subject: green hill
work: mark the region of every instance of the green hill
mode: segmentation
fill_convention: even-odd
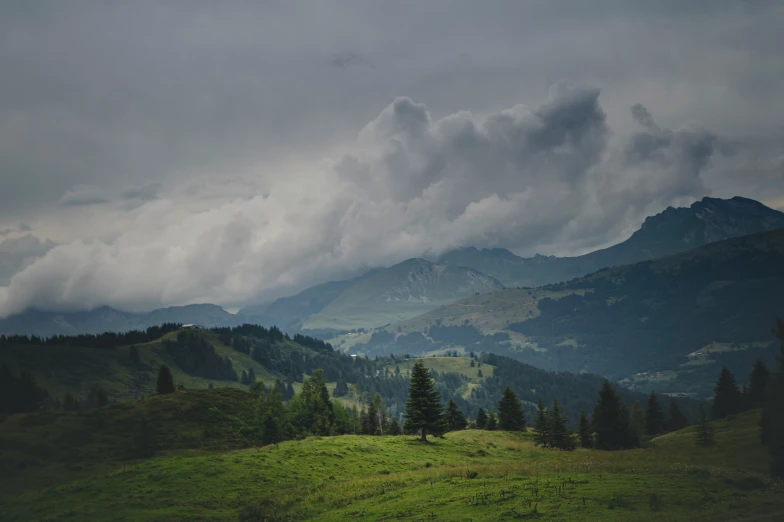
[[[784,315],[781,297],[784,293],[784,229],[714,243],[670,257],[600,271],[580,279],[536,289],[507,289],[465,299],[397,324],[361,335],[343,335],[330,341],[342,350],[363,354],[408,353],[436,353],[450,349],[492,352],[509,356],[550,370],[585,371],[611,376],[639,389],[708,394],[720,366],[726,365],[745,378],[757,357],[771,363],[775,352],[770,331],[776,317]]]
[[[688,430],[655,439],[653,448],[614,452],[543,450],[532,445],[530,435],[471,430],[451,433],[426,445],[408,437],[375,437],[359,436],[315,437],[259,448],[204,454],[169,454],[111,469],[85,470],[85,477],[58,485],[3,490],[0,502],[4,520],[111,520],[120,518],[136,520],[466,520],[656,520],[778,520],[784,511],[784,486],[761,473],[759,440],[747,436],[759,413],[751,412],[718,424],[716,446],[695,451]]]

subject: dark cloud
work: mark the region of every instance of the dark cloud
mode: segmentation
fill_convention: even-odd
[[[357,53],[351,52],[343,52],[333,56],[330,60],[330,65],[340,68],[346,68],[352,66],[364,66],[372,68],[376,68],[373,64]]]
[[[0,285],[8,285],[12,276],[29,265],[42,256],[55,245],[52,241],[48,240],[43,241],[29,233],[23,236],[15,238],[8,238],[0,242]]]

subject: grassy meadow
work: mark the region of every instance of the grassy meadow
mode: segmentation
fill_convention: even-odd
[[[780,520],[784,513],[784,485],[766,476],[766,454],[758,439],[756,410],[714,424],[717,444],[709,448],[694,447],[692,427],[654,439],[649,448],[617,452],[544,450],[533,446],[531,433],[517,434],[471,430],[451,433],[424,444],[409,436],[383,437],[356,436],[315,437],[258,448],[231,449],[242,444],[237,417],[247,413],[248,403],[231,410],[239,390],[191,390],[166,397],[153,397],[122,407],[115,405],[89,411],[34,414],[9,417],[0,422],[3,473],[0,509],[4,520],[446,520],[514,520],[538,518],[550,520]],[[133,442],[122,422],[143,414],[161,426],[152,457],[130,459],[124,451]],[[118,426],[109,435],[85,432],[88,418],[102,417]],[[23,465],[48,436],[51,440],[39,455],[39,466]],[[76,469],[66,464],[75,449],[81,462],[96,461],[94,465]],[[9,461],[9,432],[19,435],[12,452],[20,457]],[[66,439],[57,439],[54,434],[69,434]],[[21,447],[23,439],[30,442],[27,450]]]

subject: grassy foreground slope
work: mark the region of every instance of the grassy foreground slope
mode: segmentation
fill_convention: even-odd
[[[539,518],[551,520],[778,520],[784,513],[784,485],[764,476],[765,459],[756,434],[757,411],[717,424],[716,446],[695,451],[689,430],[656,439],[652,448],[618,452],[579,450],[571,453],[534,448],[530,435],[480,431],[459,431],[425,445],[409,437],[340,436],[290,441],[279,445],[200,456],[163,456],[58,486],[0,497],[0,508],[5,520],[310,520],[508,520]]]

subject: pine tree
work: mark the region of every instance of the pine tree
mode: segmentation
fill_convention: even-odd
[[[70,392],[66,392],[63,402],[63,410],[70,411],[79,410],[80,408],[79,402],[73,397]]]
[[[438,436],[445,432],[446,426],[440,401],[439,393],[435,389],[435,384],[422,360],[417,360],[412,369],[409,393],[406,403],[406,419],[404,425],[404,432],[421,432],[421,441],[425,442],[428,433]]]
[[[498,423],[496,415],[493,411],[490,411],[490,412],[487,417],[487,421],[485,427],[486,430],[491,431],[495,431],[497,428]]]
[[[390,435],[395,436],[397,436],[401,434],[402,430],[397,418],[396,417],[392,417],[391,421],[389,423],[389,431]]]
[[[784,477],[784,320],[778,319],[774,334],[781,340],[780,354],[777,358],[778,366],[778,371],[771,376],[771,382],[768,388],[768,398],[764,404],[760,424],[760,434],[762,442],[768,449],[770,461],[770,470],[772,475],[778,477]]]
[[[450,399],[445,412],[448,427],[448,431],[457,431],[464,430],[467,425],[467,420],[465,416],[459,408],[454,399]]]
[[[483,373],[481,369],[478,369],[477,372],[477,376],[478,378],[482,378],[483,377]]]
[[[703,404],[700,404],[695,434],[695,443],[699,446],[709,446],[714,444],[714,440],[713,427],[709,421],[707,415],[706,410]]]
[[[674,397],[670,402],[667,420],[666,421],[666,429],[669,431],[676,431],[684,428],[688,426],[688,421],[681,411]]]
[[[374,400],[368,403],[367,418],[367,422],[364,429],[364,434],[369,435],[376,435],[379,430],[379,414],[378,410],[377,405]]]
[[[592,448],[593,444],[592,435],[590,429],[590,424],[587,417],[582,410],[580,413],[578,424],[578,431],[580,442],[581,447],[586,448]]]
[[[610,383],[606,379],[599,393],[599,398],[595,406],[593,414],[593,420],[595,436],[595,448],[605,450],[614,450],[628,448],[628,434],[629,418],[628,411]]]
[[[284,440],[284,427],[286,423],[286,411],[283,402],[282,391],[279,386],[273,386],[272,390],[266,396],[262,396],[258,399],[261,403],[259,410],[261,418],[262,444],[276,444]]]
[[[498,428],[505,431],[525,431],[527,423],[523,409],[515,394],[508,385],[502,393],[502,397],[498,404]]]
[[[549,416],[543,402],[542,398],[540,396],[537,405],[537,411],[535,419],[534,436],[535,444],[543,447],[547,447],[551,446],[552,441],[549,423]]]
[[[374,398],[375,407],[377,412],[378,420],[378,432],[383,435],[387,432],[389,427],[388,424],[387,412],[380,394],[377,392]]]
[[[567,419],[561,415],[561,409],[556,398],[554,398],[552,408],[548,413],[548,423],[552,448],[567,450],[572,450],[576,447],[574,440],[566,425]]]
[[[644,430],[647,435],[654,436],[664,432],[664,424],[665,418],[663,409],[656,394],[655,393],[651,393],[648,398],[647,405],[645,412],[645,423]]]
[[[770,372],[765,364],[761,360],[757,360],[753,368],[749,381],[749,385],[747,393],[747,404],[751,407],[757,407],[763,404],[767,398],[767,390],[770,380]]]
[[[159,394],[167,394],[174,393],[175,389],[173,377],[171,371],[167,365],[162,364],[159,370],[157,379],[156,392]]]
[[[639,401],[635,401],[632,410],[629,428],[629,441],[631,446],[636,447],[642,446],[643,436],[646,431],[646,418],[643,414],[642,408]],[[650,395],[656,397],[653,393]],[[658,407],[658,402],[655,403]],[[651,402],[649,397],[649,404]]]
[[[479,408],[476,419],[476,425],[478,429],[485,429],[487,421],[487,415],[484,409],[483,408]]]
[[[248,374],[247,378],[248,382],[248,385],[252,386],[256,381],[257,377],[256,376],[255,371],[252,367],[248,369]]]
[[[712,410],[712,419],[719,419],[738,412],[741,404],[741,394],[733,375],[727,367],[723,367],[720,374],[714,389],[714,396]]]

